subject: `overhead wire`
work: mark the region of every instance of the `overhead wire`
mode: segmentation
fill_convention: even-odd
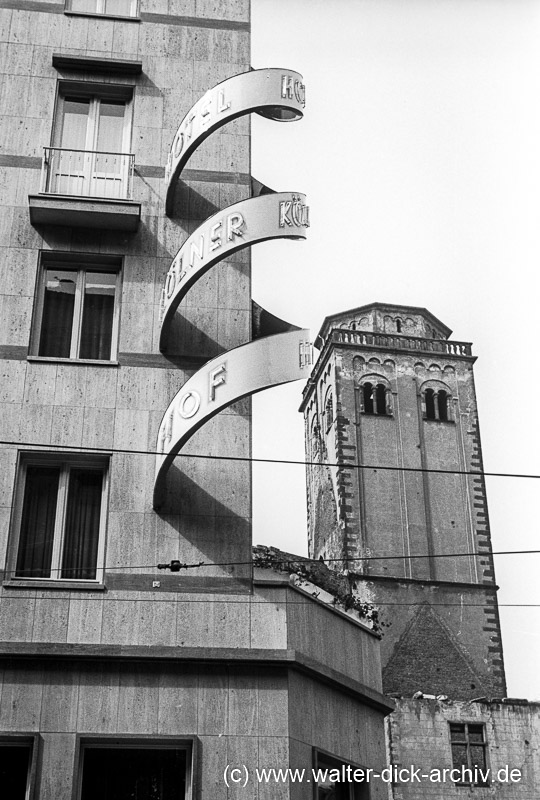
[[[240,462],[279,464],[304,466],[329,467],[344,469],[369,469],[387,471],[460,475],[468,475],[476,477],[494,477],[528,479],[540,479],[540,474],[529,473],[495,472],[480,470],[462,470],[420,467],[410,467],[374,464],[360,464],[346,460],[336,462],[266,458],[247,456],[218,455],[180,452],[175,454],[175,458],[199,459]],[[64,452],[79,451],[90,453],[148,455],[164,455],[161,451],[107,447],[109,448],[77,445],[52,444],[40,442],[25,442],[9,440],[0,440],[0,445],[19,447],[52,448],[58,449]]]
[[[184,598],[180,599],[172,599],[168,598],[160,599],[155,589],[149,589],[148,592],[154,592],[151,598],[109,597],[98,589],[99,596],[76,597],[77,600],[93,601],[141,603],[146,602],[167,604],[185,602]],[[430,606],[469,608],[540,608],[540,604],[512,603],[499,603],[495,606],[486,606],[486,603],[444,603],[429,603]],[[360,598],[357,598],[360,603],[375,607],[381,606],[390,607],[415,607],[425,605],[425,601],[419,602],[394,602],[364,601]],[[20,595],[12,596],[4,595],[2,599],[11,601],[20,600],[27,601],[31,600],[44,601],[57,601],[63,599],[56,596],[44,596],[36,598]],[[189,603],[199,603],[210,602],[210,599],[190,598]],[[304,601],[293,601],[289,600],[283,601],[286,605],[305,605]],[[191,592],[184,592],[180,589],[173,590],[164,588],[164,592],[184,594]],[[223,600],[219,602],[228,602],[238,604],[238,600]],[[39,592],[43,587],[36,587]],[[279,601],[268,601],[274,604]],[[29,588],[25,586],[16,588]]]
[[[175,458],[185,458],[243,462],[343,468],[385,470],[407,472],[465,475],[480,477],[499,477],[539,479],[539,474],[488,472],[481,470],[454,470],[414,467],[404,467],[383,465],[359,464],[352,462],[326,462],[302,460],[265,458],[188,453],[177,453]],[[300,556],[292,559],[269,559],[266,563],[270,566],[298,564],[309,564],[357,561],[380,561],[453,558],[481,556],[522,555],[539,554],[540,550],[481,551],[431,554],[327,558],[316,560]],[[163,455],[159,451],[124,448],[107,448],[51,444],[39,442],[24,442],[9,440],[0,440],[0,445],[58,449],[64,452],[75,451],[111,453],[142,455]],[[192,564],[182,564],[181,569],[258,565],[252,561],[230,561],[228,562],[199,562]],[[107,567],[107,572],[118,570],[157,569],[157,564],[144,565],[117,565],[113,567]],[[503,604],[499,603],[497,607],[540,607],[540,604]],[[398,606],[416,606],[420,603],[402,603],[377,603],[377,605]],[[484,607],[485,604],[464,604],[460,603],[455,605],[471,607]],[[14,574],[15,571],[5,571],[5,575]],[[479,584],[482,588],[489,589],[489,585]],[[10,599],[29,599],[25,597],[13,597]],[[453,605],[447,603],[435,604],[431,605]],[[367,575],[362,577],[368,578],[373,576]],[[134,599],[129,602],[140,602]]]
[[[317,565],[338,562],[338,563],[360,561],[381,561],[444,558],[471,557],[477,556],[482,557],[508,555],[521,555],[540,554],[540,549],[532,549],[528,550],[480,551],[433,554],[400,555],[392,556],[346,556],[330,558],[329,557],[316,559],[305,556],[296,556],[292,553],[290,558],[265,557],[264,565]],[[179,570],[208,567],[253,566],[258,567],[256,556],[254,560],[236,561],[215,561],[190,563],[181,563]],[[107,566],[106,571],[145,569],[158,569],[158,564],[124,564],[126,565]],[[61,572],[62,567],[51,568],[51,572]],[[3,574],[14,574],[16,570],[5,570]],[[358,576],[361,577],[377,577],[372,575]]]

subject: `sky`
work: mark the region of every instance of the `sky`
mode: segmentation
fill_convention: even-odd
[[[286,67],[304,74],[307,106],[302,121],[282,124],[252,116],[252,175],[275,190],[306,192],[311,210],[311,226],[307,242],[272,241],[253,247],[253,298],[275,315],[311,330],[313,340],[325,316],[374,301],[424,306],[453,330],[452,339],[472,342],[485,471],[540,475],[539,423],[540,375],[538,354],[540,235],[540,0],[252,0],[252,67]],[[540,700],[540,608],[502,606],[540,603],[537,576],[540,554],[496,556],[496,568],[509,696]],[[304,466],[268,464],[254,466],[254,542],[307,554]],[[494,551],[540,549],[537,510],[540,480],[527,478],[491,477],[486,479]],[[254,399],[254,458],[303,460],[304,454],[303,420],[298,411],[303,386],[299,382],[260,393]]]

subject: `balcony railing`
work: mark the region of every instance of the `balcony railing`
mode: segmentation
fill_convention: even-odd
[[[132,193],[134,162],[134,155],[118,153],[79,150],[51,147],[45,147],[43,159],[41,193],[124,200],[132,200]]]
[[[371,346],[395,349],[405,349],[424,352],[463,356],[471,356],[471,343],[455,342],[439,339],[430,339],[418,337],[411,337],[400,335],[391,335],[342,329],[333,329],[331,333],[333,342],[357,345]]]

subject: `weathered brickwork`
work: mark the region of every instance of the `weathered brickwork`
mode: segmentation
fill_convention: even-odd
[[[489,770],[488,785],[456,786],[448,772],[445,780],[418,779],[412,782],[398,781],[389,787],[389,800],[405,800],[421,798],[432,800],[445,800],[449,797],[473,796],[481,800],[493,797],[515,800],[537,800],[540,781],[540,704],[523,701],[476,701],[464,702],[421,698],[396,700],[396,709],[387,722],[387,747],[389,759],[396,768],[419,768],[419,776],[428,775],[437,770],[443,775],[444,771],[454,768],[449,723],[482,725],[486,756],[486,765]],[[509,779],[513,769],[520,773],[514,772],[514,780]]]
[[[450,330],[426,310],[410,307],[373,304],[326,318],[317,341],[322,352],[304,394],[302,407],[306,422],[308,461],[323,463],[308,468],[309,556],[344,560],[342,566],[365,578],[361,591],[370,600],[379,603],[390,624],[382,644],[386,691],[411,687],[415,677],[431,686],[439,685],[441,635],[446,631],[452,638],[463,669],[454,670],[451,689],[458,697],[470,697],[480,685],[486,693],[504,694],[504,675],[484,479],[466,473],[483,469],[470,344],[449,340]],[[407,678],[402,670],[403,638],[424,602],[432,607],[434,663],[425,659],[419,641],[416,653],[408,651]],[[459,607],[459,614],[450,611],[451,620],[446,620],[446,603]],[[496,632],[484,631],[483,612]],[[335,508],[335,522],[329,519],[329,508]],[[400,603],[416,603],[401,609]]]

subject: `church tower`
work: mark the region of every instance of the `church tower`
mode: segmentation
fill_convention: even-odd
[[[454,697],[505,696],[506,690],[484,477],[480,473],[483,469],[473,370],[471,344],[450,340],[451,330],[425,308],[375,303],[326,317],[315,343],[321,352],[304,394],[301,410],[305,416],[310,557],[335,560],[329,565],[348,569],[357,594],[378,606],[385,629],[382,646],[384,684],[386,692],[447,694]]]

